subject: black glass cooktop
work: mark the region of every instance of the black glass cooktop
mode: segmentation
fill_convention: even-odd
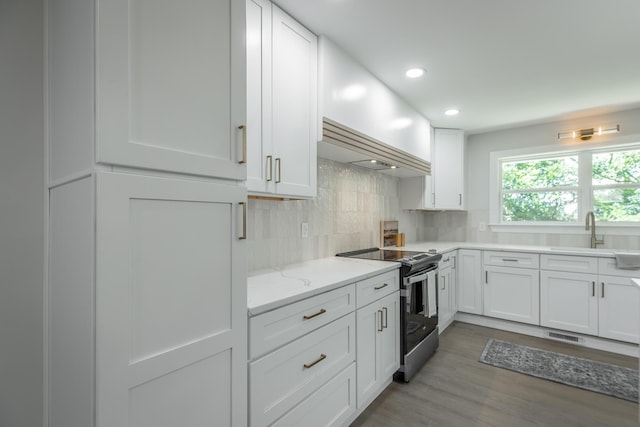
[[[385,261],[399,261],[405,259],[410,259],[417,257],[429,255],[423,252],[400,250],[391,250],[375,248],[370,248],[366,249],[340,253],[335,256],[376,260]]]

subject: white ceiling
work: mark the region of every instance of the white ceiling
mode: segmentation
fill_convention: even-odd
[[[318,35],[325,34],[430,120],[434,127],[460,128],[473,133],[555,120],[567,119],[633,108],[640,106],[640,0],[276,0],[277,4]],[[420,79],[410,80],[403,75],[406,69],[415,66],[424,67],[428,73]],[[457,117],[444,116],[444,111],[452,106],[461,110]]]

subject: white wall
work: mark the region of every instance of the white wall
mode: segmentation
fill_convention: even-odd
[[[399,208],[398,189],[398,178],[393,177],[367,169],[318,158],[318,196],[311,200],[283,201],[249,200],[248,225],[248,269],[252,271],[335,255],[339,252],[380,246],[379,235],[380,220],[399,220],[399,232],[405,232],[406,243],[431,239],[426,233],[425,212],[403,211]],[[300,226],[303,221],[309,223],[309,238],[300,238]]]
[[[545,146],[564,145],[568,143],[557,141],[557,133],[562,131],[585,128],[601,125],[620,125],[621,132],[618,138],[625,138],[631,135],[637,136],[635,142],[640,142],[640,109],[632,109],[624,111],[583,118],[578,120],[565,120],[468,136],[467,153],[467,204],[468,210],[467,239],[471,241],[506,243],[536,244],[558,246],[588,246],[589,235],[586,231],[583,235],[559,235],[508,233],[493,233],[489,230],[485,232],[478,231],[478,224],[482,222],[487,223],[489,219],[489,183],[490,153],[494,151],[510,150],[535,146]],[[628,248],[640,249],[640,239],[636,236],[607,236],[604,247],[621,249]],[[606,141],[612,137],[604,136],[597,140]]]
[[[44,199],[43,88],[43,0],[0,0],[0,312],[0,427],[24,427],[41,426],[43,422],[43,299]]]

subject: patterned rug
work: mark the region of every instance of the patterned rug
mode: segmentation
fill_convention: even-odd
[[[608,395],[638,403],[639,374],[637,370],[543,350],[492,339],[489,339],[480,358],[480,362],[494,366],[572,386]]]

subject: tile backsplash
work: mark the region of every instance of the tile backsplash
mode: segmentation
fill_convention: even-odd
[[[381,220],[399,220],[399,232],[405,233],[406,243],[432,239],[431,233],[441,224],[427,225],[427,212],[403,211],[399,208],[398,189],[399,179],[366,169],[318,158],[318,196],[313,200],[274,201],[250,199],[248,207],[248,268],[250,272],[318,258],[332,256],[339,252],[380,246],[379,228]],[[301,238],[301,225],[304,221],[309,224],[309,238]]]

